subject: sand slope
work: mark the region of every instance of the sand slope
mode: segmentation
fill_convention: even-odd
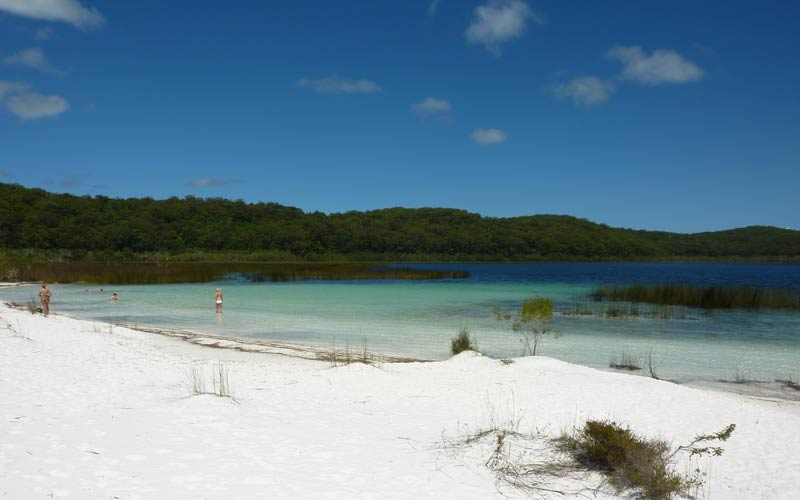
[[[603,372],[543,357],[518,359],[513,365],[466,353],[444,362],[333,367],[323,362],[202,347],[163,336],[56,316],[47,318],[3,307],[0,311],[0,498],[155,499],[252,499],[257,498],[330,499],[479,499],[528,498],[524,493],[499,483],[485,465],[491,442],[464,449],[449,447],[467,432],[501,420],[520,419],[520,431],[536,429],[542,436],[553,436],[587,418],[612,418],[640,432],[682,444],[698,433],[717,431],[732,422],[738,426],[722,457],[713,459],[707,497],[717,499],[772,500],[797,498],[800,467],[800,405],[689,388],[641,377]],[[189,388],[192,366],[205,371],[220,360],[227,366],[235,400],[208,395],[192,396]],[[596,485],[597,478],[590,476],[575,487]],[[596,498],[614,498],[607,489]],[[562,498],[566,496],[544,493],[544,498]]]

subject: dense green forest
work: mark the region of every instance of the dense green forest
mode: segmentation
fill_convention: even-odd
[[[272,203],[249,203],[218,198],[118,199],[101,196],[76,196],[0,183],[0,248],[6,256],[45,255],[62,259],[203,259],[306,260],[420,261],[519,260],[691,260],[714,259],[782,261],[800,261],[800,231],[758,226],[725,231],[688,234],[615,228],[568,216],[548,215],[495,218],[455,209],[437,208],[393,208],[362,212],[354,211],[327,215],[320,212],[306,213],[299,209]]]

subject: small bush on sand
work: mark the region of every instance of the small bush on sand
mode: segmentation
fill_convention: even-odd
[[[467,326],[462,326],[459,330],[459,334],[451,340],[451,352],[453,356],[467,350],[471,351],[478,352],[478,348],[477,343],[473,342],[470,333],[470,328]]]
[[[700,476],[685,477],[675,472],[673,459],[678,452],[687,451],[692,456],[720,456],[724,450],[716,446],[706,446],[711,441],[727,441],[736,427],[733,423],[718,433],[698,436],[689,444],[670,451],[670,446],[665,441],[640,437],[627,428],[623,428],[614,422],[590,420],[573,435],[564,435],[556,441],[561,450],[570,454],[578,463],[591,470],[599,471],[607,477],[610,485],[620,492],[626,490],[634,490],[639,498],[654,500],[667,500],[698,486],[701,481]]]

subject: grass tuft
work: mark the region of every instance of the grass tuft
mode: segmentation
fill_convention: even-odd
[[[640,358],[636,357],[629,353],[623,350],[619,358],[615,356],[610,359],[609,367],[614,369],[634,371],[641,370],[642,366]]]
[[[471,337],[470,326],[461,326],[459,329],[459,334],[451,340],[451,352],[453,356],[464,351],[470,351],[479,352],[478,347]]]

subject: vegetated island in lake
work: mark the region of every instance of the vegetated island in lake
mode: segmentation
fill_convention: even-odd
[[[800,231],[760,226],[723,231],[688,234],[616,228],[565,215],[537,215],[505,218],[487,217],[461,210],[442,208],[392,208],[369,211],[326,214],[319,212],[310,213],[275,203],[249,203],[218,198],[175,197],[162,200],[147,198],[116,199],[103,196],[80,196],[52,193],[15,184],[0,183],[0,262],[93,261],[97,262],[168,261],[264,262],[311,261],[361,262],[464,261],[676,261],[699,260],[800,262]]]

